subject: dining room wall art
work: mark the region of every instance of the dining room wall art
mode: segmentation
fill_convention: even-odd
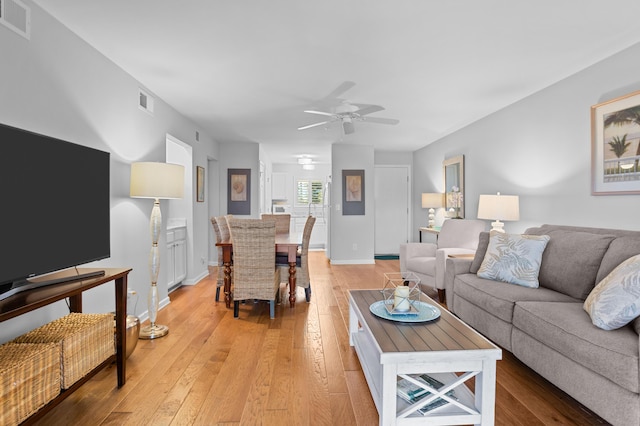
[[[227,214],[244,215],[251,215],[251,169],[228,169],[228,185],[227,208]]]
[[[591,106],[592,148],[592,195],[629,194],[640,194],[640,90],[599,104]]]
[[[365,189],[364,170],[343,170],[342,173],[343,189],[342,193],[343,209],[343,215],[365,215]]]
[[[205,183],[204,185],[205,177],[205,171],[204,167],[198,166],[197,165],[196,186],[197,202],[204,202],[204,193]]]

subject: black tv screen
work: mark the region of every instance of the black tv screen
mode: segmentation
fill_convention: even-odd
[[[11,282],[110,257],[110,157],[109,153],[16,128],[0,124],[0,222],[2,226],[2,248],[0,258],[0,293],[11,288]]]

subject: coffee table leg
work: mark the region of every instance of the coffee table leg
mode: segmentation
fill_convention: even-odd
[[[496,381],[496,360],[485,360],[483,363],[483,370],[476,376],[475,399],[476,407],[480,410],[482,425],[493,425],[495,421],[495,403]]]

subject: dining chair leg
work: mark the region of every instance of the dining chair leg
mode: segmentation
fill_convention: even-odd
[[[239,301],[235,300],[234,301],[234,318],[238,318],[239,316]]]
[[[269,301],[270,309],[270,319],[274,319],[275,317],[275,300],[271,300]]]
[[[220,286],[217,286],[216,290],[215,301],[217,302],[219,301],[220,291]]]

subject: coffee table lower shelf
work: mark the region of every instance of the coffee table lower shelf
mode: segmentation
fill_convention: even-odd
[[[490,424],[494,424],[496,362],[501,356],[501,350],[489,342],[452,315],[443,312],[443,323],[436,326],[439,330],[433,330],[434,326],[396,323],[377,318],[364,308],[370,297],[375,297],[375,291],[364,295],[367,290],[352,290],[350,296],[350,344],[355,348],[380,418],[379,425],[421,425]],[[418,406],[409,404],[397,396],[397,384],[399,377],[425,373],[445,384],[439,391],[444,394],[453,388],[456,400],[423,415],[417,411]],[[479,342],[480,347],[473,349],[443,350],[388,350],[390,348],[404,345],[403,338],[416,341],[440,334],[451,326],[453,331],[450,340],[458,338]],[[470,379],[475,380],[475,395],[463,383]],[[392,343],[395,338],[398,342]]]

